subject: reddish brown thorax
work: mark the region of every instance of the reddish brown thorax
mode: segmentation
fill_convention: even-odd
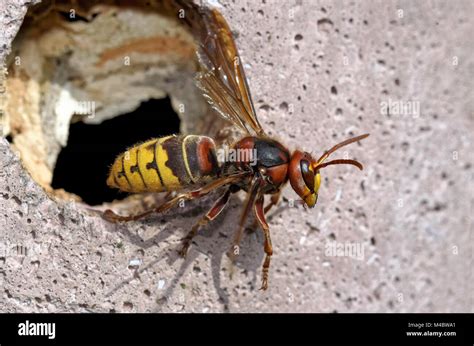
[[[265,192],[277,191],[287,180],[288,165],[290,160],[290,152],[282,144],[272,139],[256,137],[246,137],[234,144],[233,148],[241,155],[237,155],[238,159],[233,162],[229,162],[226,164],[234,165],[242,170],[251,170],[260,174],[265,178]]]

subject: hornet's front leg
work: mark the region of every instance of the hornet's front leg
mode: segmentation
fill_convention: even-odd
[[[264,202],[264,198],[261,194],[257,199],[254,206],[254,210],[256,218],[264,233],[265,240],[264,241],[264,250],[266,254],[262,269],[262,283],[261,290],[266,290],[268,287],[268,276],[271,258],[273,252],[271,240],[269,227],[265,219],[265,211],[263,206]]]
[[[271,197],[270,201],[266,207],[265,205],[264,211],[265,216],[272,208],[273,206],[277,205],[280,199],[281,195],[281,190],[271,195]],[[258,225],[258,221],[257,218],[256,218],[253,223],[251,229],[252,232],[255,231]]]

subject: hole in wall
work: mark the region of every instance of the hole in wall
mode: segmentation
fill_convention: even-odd
[[[214,136],[225,123],[211,111],[194,81],[197,64],[195,56],[196,46],[192,33],[176,15],[173,1],[148,2],[144,1],[109,0],[84,2],[62,0],[50,1],[46,0],[29,8],[22,26],[12,45],[12,51],[7,59],[8,75],[6,82],[7,101],[5,135],[19,153],[24,165],[34,180],[55,197],[69,199],[79,197],[87,204],[98,204],[124,196],[106,186],[106,176],[115,156],[132,144],[154,137],[180,132]],[[68,16],[74,9],[75,18]],[[93,107],[92,117],[88,105]],[[112,140],[111,135],[121,133]]]
[[[70,125],[68,143],[61,151],[58,156],[53,174],[52,185],[53,189],[61,189],[79,196],[86,203],[90,205],[97,205],[123,198],[128,195],[104,185],[110,167],[117,156],[128,148],[136,144],[153,138],[179,133],[180,119],[173,109],[169,98],[144,101],[135,111],[104,121],[97,125],[80,122]],[[158,109],[160,113],[160,117],[155,116]]]

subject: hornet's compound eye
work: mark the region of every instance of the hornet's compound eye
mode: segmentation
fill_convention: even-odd
[[[311,192],[312,193],[314,193],[314,189],[315,187],[314,183],[315,181],[315,177],[314,172],[309,161],[304,159],[303,158],[300,162],[301,170],[304,181],[306,185]]]

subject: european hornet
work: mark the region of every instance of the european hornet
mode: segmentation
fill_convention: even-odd
[[[178,195],[169,198],[162,204],[141,214],[126,216],[120,216],[109,210],[104,211],[104,217],[112,222],[137,220],[154,212],[162,213],[177,205],[180,201],[194,200],[225,186],[224,191],[211,208],[192,228],[184,239],[180,254],[185,256],[192,240],[200,228],[216,218],[226,206],[231,195],[241,190],[247,191],[247,195],[234,240],[234,247],[238,245],[243,234],[245,221],[252,209],[264,235],[264,249],[266,256],[263,264],[261,290],[267,290],[270,263],[273,252],[270,231],[264,215],[278,202],[282,187],[289,181],[293,189],[301,198],[306,206],[312,208],[316,204],[321,180],[320,169],[331,165],[348,164],[364,169],[362,164],[355,160],[347,159],[325,160],[335,151],[342,147],[366,138],[366,134],[343,141],[325,152],[317,160],[308,153],[296,150],[292,153],[282,144],[268,136],[258,121],[236,45],[226,20],[216,9],[201,9],[189,1],[181,5],[186,12],[185,21],[195,35],[198,46],[199,70],[196,76],[196,83],[212,108],[244,133],[243,137],[231,147],[238,152],[250,152],[246,157],[235,160],[228,160],[221,164],[217,160],[215,143],[211,137],[192,135],[176,135],[153,139],[135,146],[118,156],[111,168],[107,183],[111,187],[133,193],[175,191]],[[264,207],[264,195],[271,195],[270,202]]]

